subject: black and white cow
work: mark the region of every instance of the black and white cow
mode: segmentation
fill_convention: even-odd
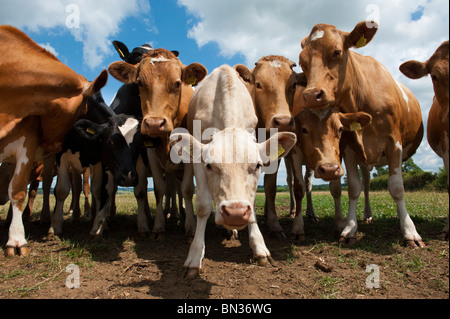
[[[56,204],[51,223],[49,234],[62,234],[63,204],[69,193],[70,187],[69,170],[75,174],[79,174],[88,167],[92,167],[92,177],[93,183],[91,187],[92,194],[97,203],[97,212],[91,232],[91,236],[101,237],[106,225],[106,214],[110,209],[112,193],[114,189],[113,183],[125,187],[137,186],[138,178],[136,170],[136,164],[143,147],[143,142],[139,127],[140,123],[135,117],[122,114],[116,115],[105,109],[107,116],[97,118],[98,122],[87,119],[82,119],[76,122],[74,126],[66,136],[62,153],[57,155],[58,177],[55,189]]]

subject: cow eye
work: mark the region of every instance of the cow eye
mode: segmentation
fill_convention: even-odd
[[[302,128],[302,133],[306,135],[308,134],[308,129],[304,128]]]
[[[342,134],[343,132],[343,127],[340,127],[338,131],[339,134]]]
[[[206,169],[210,171],[212,170],[212,168],[211,164],[206,164]]]
[[[262,87],[261,83],[257,82],[256,83],[256,88],[261,89]]]
[[[136,84],[140,87],[142,87],[142,82],[138,79],[136,82]]]
[[[181,81],[176,81],[174,84],[174,88],[175,90],[180,88],[181,86]]]
[[[262,168],[262,164],[260,163],[259,162],[256,166],[256,169],[255,170],[257,171]]]
[[[437,83],[438,81],[438,77],[435,75],[431,75],[432,81]]]
[[[334,50],[333,57],[334,58],[336,58],[340,56],[342,52],[341,50],[336,50],[335,52]]]

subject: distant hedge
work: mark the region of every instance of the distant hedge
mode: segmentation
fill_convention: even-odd
[[[437,173],[425,172],[424,171],[418,172],[414,171],[409,173],[403,174],[403,178],[404,186],[405,190],[410,191],[424,190],[437,191],[447,191],[447,179],[445,169],[441,168]],[[386,174],[371,179],[370,186],[370,190],[387,190],[388,186],[388,175]]]

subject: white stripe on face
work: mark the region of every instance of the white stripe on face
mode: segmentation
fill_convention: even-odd
[[[311,41],[314,41],[323,37],[324,35],[324,31],[316,31],[311,37]]]
[[[129,147],[132,142],[137,129],[139,123],[136,119],[132,118],[128,118],[125,123],[121,126],[120,125],[119,130],[124,137]]]

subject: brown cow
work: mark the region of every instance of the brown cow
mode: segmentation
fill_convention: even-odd
[[[444,41],[427,62],[410,61],[406,62],[400,66],[401,72],[410,78],[414,79],[418,79],[430,74],[432,79],[435,95],[429,114],[427,125],[427,138],[430,146],[439,156],[443,158],[445,167],[447,174],[447,188],[449,185],[449,41]],[[449,239],[449,222],[448,219],[442,234],[443,239]]]
[[[102,88],[106,83],[108,74],[105,69],[96,80],[91,83],[62,63],[53,55],[39,46],[20,30],[10,26],[0,26],[0,42],[4,51],[0,58],[0,162],[12,162],[16,163],[15,171],[9,186],[9,196],[13,209],[13,213],[5,255],[10,256],[15,255],[15,249],[19,249],[21,255],[29,255],[22,218],[28,181],[35,160],[42,156],[43,152],[38,150],[41,146],[45,152],[57,152],[61,147],[66,134],[78,117],[86,111],[86,104],[87,98]]]
[[[251,72],[245,65],[236,65],[235,68],[245,83],[252,97],[258,119],[258,129],[264,128],[269,134],[271,129],[276,129],[280,132],[287,131],[293,131],[295,128],[295,123],[291,113],[296,86],[300,82],[304,80],[303,76],[296,74],[292,69],[297,65],[288,59],[281,56],[272,55],[261,58],[256,64],[255,68]],[[292,167],[293,172],[288,172],[289,175],[293,173],[294,179],[295,213],[296,218],[294,222],[292,233],[297,237],[303,237],[303,219],[301,213],[301,204],[306,188],[302,175],[301,166],[291,164],[293,160],[297,161],[301,161],[302,155],[296,147],[285,158],[286,165],[288,169]],[[272,233],[284,235],[276,213],[275,201],[277,173],[264,175],[264,186],[266,198],[265,209],[265,213],[269,229]],[[317,218],[313,213],[311,202],[309,202],[309,211],[313,218]],[[301,178],[294,178],[298,176]]]
[[[157,205],[153,233],[155,237],[164,233],[165,229],[165,221],[163,211],[163,198],[165,191],[164,173],[168,173],[183,170],[183,164],[175,164],[170,161],[170,146],[168,142],[168,138],[173,129],[179,127],[186,127],[186,116],[190,99],[193,93],[192,85],[196,85],[207,75],[207,70],[203,65],[196,63],[186,66],[170,51],[163,49],[155,49],[144,55],[142,61],[137,65],[132,65],[122,61],[112,63],[109,67],[109,73],[123,83],[137,83],[139,87],[143,117],[141,128],[142,134],[147,135],[155,139],[155,147],[149,150],[149,160],[154,182]],[[193,194],[185,194],[186,188],[182,187],[183,197],[186,201],[186,233],[187,237],[193,237],[195,232],[195,221],[191,198]]]
[[[302,40],[302,50],[300,54],[300,64],[307,78],[307,86],[303,93],[305,107],[314,108],[318,119],[324,119],[329,112],[328,107],[336,107],[343,113],[367,112],[372,118],[372,122],[363,128],[361,123],[355,122],[351,128],[351,140],[346,144],[343,155],[347,170],[349,199],[350,203],[346,226],[341,234],[341,240],[354,240],[357,228],[356,213],[356,203],[361,191],[360,181],[357,170],[357,165],[370,167],[384,165],[389,165],[389,178],[388,185],[389,191],[396,203],[402,233],[407,245],[425,247],[406,209],[404,198],[404,191],[401,167],[403,161],[412,156],[422,141],[423,133],[423,125],[419,103],[412,93],[403,85],[395,81],[385,67],[371,57],[362,56],[349,49],[362,47],[371,41],[379,26],[373,22],[359,22],[351,33],[341,31],[332,25],[320,24],[313,27],[310,35]],[[343,170],[337,156],[334,160],[314,167],[316,176],[324,176],[328,179],[336,179],[343,175]],[[339,154],[339,148],[332,148],[333,155]],[[310,132],[301,130],[302,135]],[[340,135],[334,135],[337,140]]]

